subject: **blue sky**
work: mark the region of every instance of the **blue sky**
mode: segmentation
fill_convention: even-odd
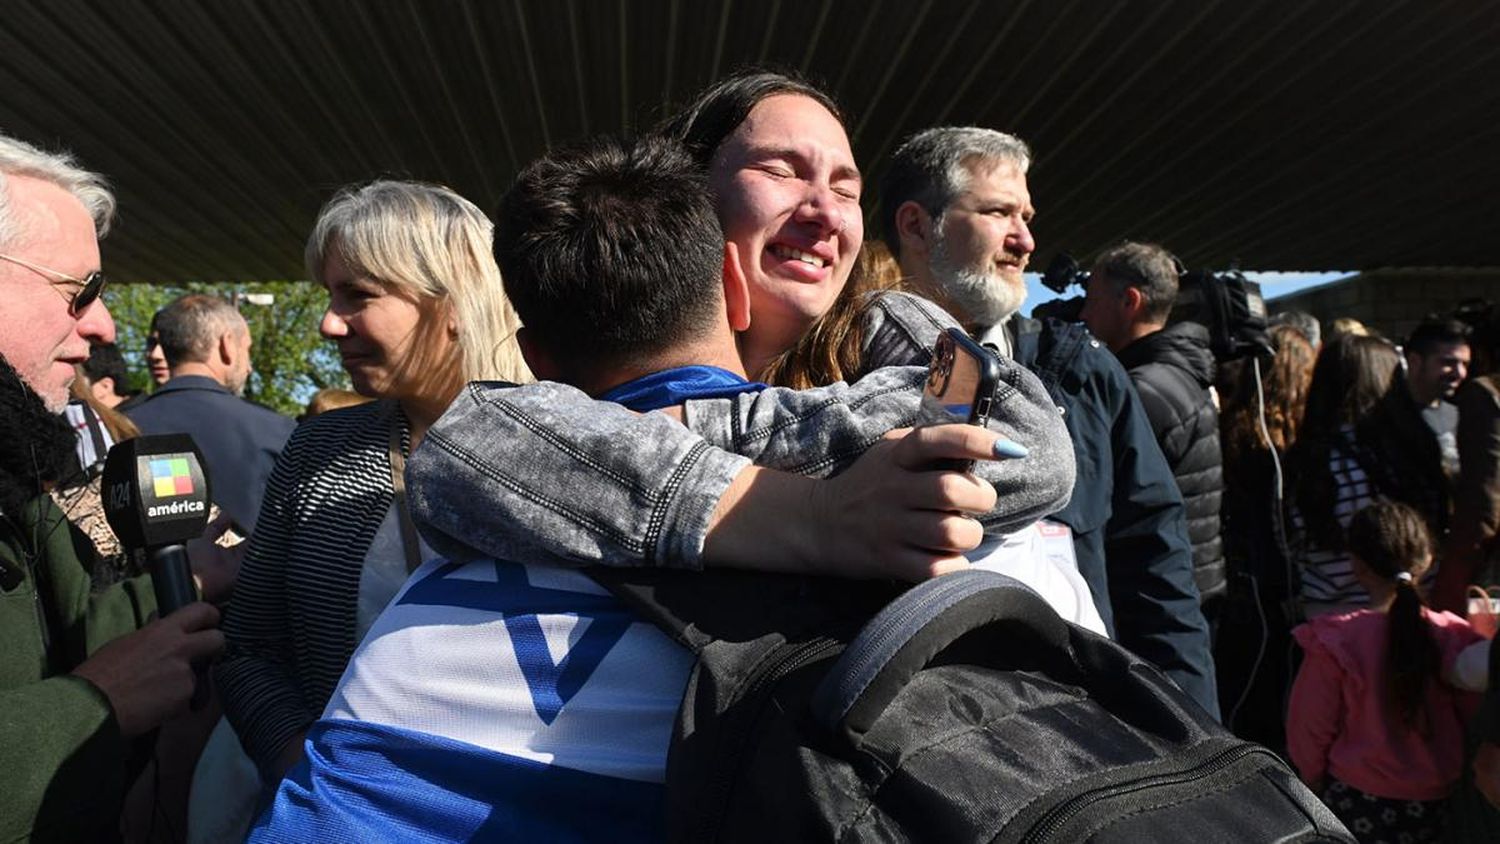
[[[1310,273],[1288,272],[1246,272],[1247,277],[1261,284],[1263,296],[1269,301],[1278,297],[1347,277],[1350,272],[1330,272]],[[1035,305],[1063,297],[1042,286],[1039,274],[1028,273],[1026,276],[1028,295],[1022,312],[1029,315]],[[1076,287],[1069,290],[1066,296],[1082,295]],[[1270,310],[1275,311],[1274,304]]]

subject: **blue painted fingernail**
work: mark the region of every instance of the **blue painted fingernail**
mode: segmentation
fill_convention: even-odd
[[[1027,448],[1021,444],[1005,438],[1000,438],[995,441],[993,448],[994,453],[997,458],[1019,459],[1027,457],[1029,453]]]

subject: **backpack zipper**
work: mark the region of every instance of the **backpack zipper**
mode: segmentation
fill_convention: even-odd
[[[731,763],[718,766],[719,774],[704,790],[700,805],[708,810],[701,815],[700,829],[690,840],[716,840],[723,817],[723,808],[732,785],[739,772],[741,759],[750,736],[770,698],[769,692],[779,680],[792,672],[837,652],[842,646],[839,641],[824,637],[792,647],[757,669],[746,681],[743,694],[738,696],[739,702],[754,701],[753,710],[740,716],[720,740],[718,753],[729,758]]]
[[[1097,803],[1150,788],[1180,784],[1225,770],[1248,756],[1260,754],[1280,759],[1257,745],[1239,745],[1220,752],[1186,770],[1173,773],[1148,776],[1126,782],[1094,789],[1072,797],[1049,810],[1038,820],[1021,840],[1022,844],[1046,841],[1062,827],[1086,809]]]

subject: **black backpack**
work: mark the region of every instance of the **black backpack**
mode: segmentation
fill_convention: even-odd
[[[1065,622],[1034,592],[1010,578],[980,569],[942,576],[898,593],[889,585],[735,572],[680,573],[610,570],[595,577],[698,656],[678,717],[667,769],[668,838],[675,842],[746,841],[1135,842],[1354,841],[1342,825],[1273,752],[1230,735],[1157,670],[1109,640]]]

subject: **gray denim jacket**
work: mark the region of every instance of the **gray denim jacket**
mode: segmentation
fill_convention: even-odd
[[[549,382],[520,386],[475,381],[466,387],[412,455],[407,472],[410,505],[425,539],[440,552],[459,560],[474,555],[563,563],[699,568],[710,517],[726,487],[749,463],[817,477],[837,474],[891,429],[915,422],[932,342],[953,320],[937,306],[907,294],[882,294],[867,311],[864,361],[879,368],[855,382],[802,391],[774,388],[731,398],[687,402],[683,426],[661,414],[636,414],[620,406],[594,400],[573,387]],[[1010,361],[1002,361],[1002,384],[993,406],[991,426],[1029,449],[1027,459],[979,462],[975,472],[997,487],[998,506],[981,520],[992,533],[1017,529],[1066,505],[1074,482],[1074,455],[1060,414],[1036,376]]]

